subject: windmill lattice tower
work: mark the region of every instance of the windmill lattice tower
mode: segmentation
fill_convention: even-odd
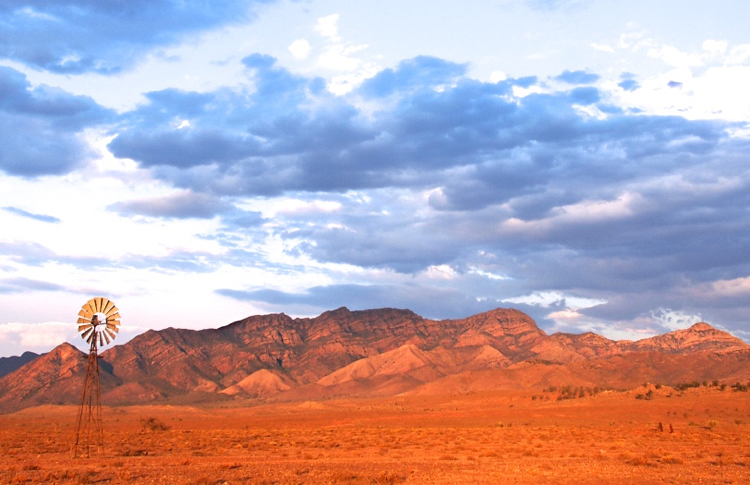
[[[98,348],[112,342],[119,331],[120,319],[119,311],[112,301],[102,297],[98,297],[90,300],[84,304],[78,315],[78,331],[83,339],[90,345],[86,368],[86,372],[81,399],[81,403],[78,416],[74,449],[74,457],[83,456],[90,457],[90,449],[95,446],[99,451],[104,443],[100,391],[100,383],[98,353]]]

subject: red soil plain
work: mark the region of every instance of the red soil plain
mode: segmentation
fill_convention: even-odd
[[[77,406],[40,406],[0,416],[0,483],[101,484],[129,483],[150,484],[296,484],[319,483],[373,484],[396,483],[433,484],[491,483],[506,484],[583,484],[606,483],[633,484],[750,484],[750,401],[747,393],[710,384],[682,390],[648,384],[626,391],[573,389],[574,398],[558,400],[562,390],[494,391],[355,399],[334,399],[266,404],[238,401],[192,406],[128,406],[103,408],[105,446],[92,450],[89,458],[73,458]]]

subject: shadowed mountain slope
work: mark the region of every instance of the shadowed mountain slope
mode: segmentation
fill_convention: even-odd
[[[143,333],[125,344],[114,347],[101,353],[103,403],[124,404],[159,401],[188,402],[222,399],[311,399],[339,396],[391,395],[404,392],[457,391],[470,381],[474,387],[514,388],[567,379],[601,385],[660,379],[666,383],[683,381],[699,374],[703,379],[740,378],[750,349],[743,341],[701,322],[688,329],[637,341],[613,341],[592,333],[546,335],[527,314],[511,309],[498,309],[463,319],[438,321],[425,319],[408,310],[387,309],[356,311],[341,308],[313,318],[293,319],[283,314],[253,316],[220,328],[197,331],[171,328]],[[85,355],[68,344],[64,344],[0,379],[0,410],[6,411],[44,403],[76,403],[85,371]]]
[[[21,367],[39,356],[39,354],[28,351],[19,356],[0,357],[0,378]]]

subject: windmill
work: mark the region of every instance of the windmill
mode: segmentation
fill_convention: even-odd
[[[103,444],[103,431],[100,395],[100,387],[98,349],[112,342],[119,331],[120,319],[119,311],[112,301],[106,298],[98,297],[90,300],[84,304],[78,314],[78,331],[83,339],[90,345],[82,394],[77,424],[74,452],[74,457],[78,457],[79,449],[84,456],[88,457],[91,446],[96,445],[99,449]]]

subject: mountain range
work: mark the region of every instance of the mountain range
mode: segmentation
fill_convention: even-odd
[[[595,386],[607,388],[629,388],[647,382],[675,385],[682,382],[716,380],[728,383],[746,382],[750,377],[750,346],[738,338],[702,322],[686,329],[636,341],[613,341],[596,334],[544,333],[528,315],[514,309],[498,309],[457,320],[428,320],[408,310],[386,309],[356,311],[340,308],[312,318],[292,318],[284,314],[252,316],[216,329],[192,330],[171,328],[147,331],[124,344],[107,349],[100,354],[102,404],[114,405],[161,402],[179,404],[236,399],[259,401],[299,400],[397,395],[403,393],[447,393],[507,389],[541,389],[547,386]],[[0,411],[7,412],[42,404],[73,404],[79,401],[86,365],[86,354],[65,342],[49,352],[39,356],[0,378]]]

